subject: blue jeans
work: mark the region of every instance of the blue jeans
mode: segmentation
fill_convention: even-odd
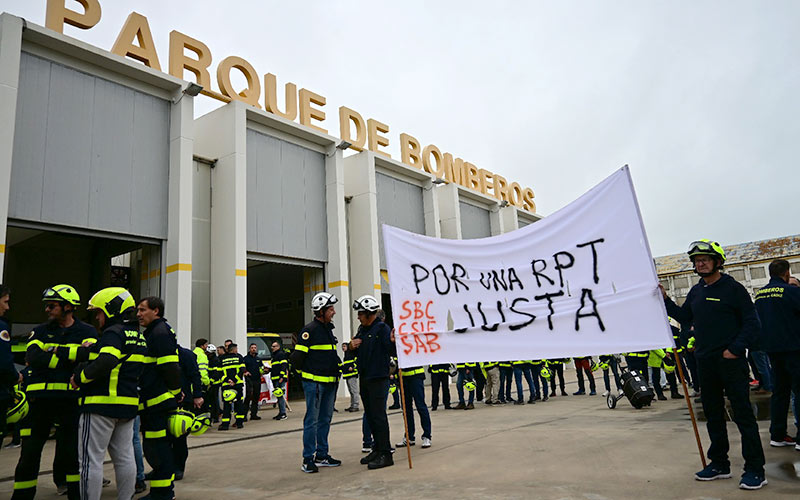
[[[468,375],[465,368],[458,368],[457,387],[457,391],[459,400],[459,404],[465,404],[464,391],[463,383],[467,380],[471,381],[474,380],[471,373]],[[473,404],[474,400],[474,395],[475,391],[469,391],[469,404]]]
[[[760,374],[760,378],[759,382],[762,389],[772,392],[773,390],[773,378],[772,369],[766,352],[762,351],[751,351],[754,362]]]
[[[140,416],[135,417],[133,427],[133,447],[136,466],[136,477],[137,481],[145,481],[143,454],[140,432]]]
[[[410,440],[415,440],[415,420],[413,414],[413,406],[416,406],[423,431],[422,438],[431,438],[431,421],[429,411],[425,401],[424,382],[424,378],[420,376],[414,376],[412,377],[403,379],[404,385],[405,407],[408,414],[407,420],[408,426],[408,435]]]
[[[511,400],[511,382],[513,374],[513,370],[509,367],[500,367],[500,382],[499,401],[503,402]]]
[[[374,441],[368,419],[365,411],[362,415],[362,439],[364,448],[372,448],[374,445]]]
[[[306,404],[306,412],[303,423],[303,460],[313,459],[315,452],[318,457],[325,457],[329,455],[328,437],[335,400],[337,383],[323,383],[303,380],[303,387]]]
[[[280,414],[286,415],[286,402],[287,392],[286,381],[282,384],[278,384],[277,381],[273,384],[273,391],[280,387],[284,392],[284,396],[277,398],[277,402],[279,411],[279,415]]]
[[[531,401],[535,396],[536,392],[531,374],[530,367],[526,366],[514,365],[513,370],[517,390],[518,400],[524,402],[524,398],[522,382],[522,377],[524,376],[529,388],[530,396]]]

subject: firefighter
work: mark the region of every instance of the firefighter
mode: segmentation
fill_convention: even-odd
[[[336,351],[338,342],[333,332],[332,318],[336,314],[335,305],[338,301],[335,295],[325,292],[320,292],[313,297],[311,303],[314,319],[302,328],[294,350],[290,358],[291,363],[301,375],[306,402],[306,413],[304,418],[302,463],[301,470],[307,473],[317,473],[319,467],[336,467],[341,465],[341,461],[333,458],[329,455],[328,436],[335,402],[339,371],[339,358]]]
[[[431,411],[436,411],[439,404],[439,387],[441,386],[442,397],[441,401],[445,409],[451,409],[449,385],[449,364],[438,364],[436,365],[430,365],[428,369],[431,376],[431,388],[432,392]]]
[[[221,422],[218,430],[223,431],[229,430],[232,418],[230,417],[234,411],[235,428],[242,429],[245,415],[244,400],[244,381],[246,369],[245,368],[244,360],[238,352],[238,344],[232,343],[227,346],[227,352],[219,358],[220,366],[222,373],[222,377],[221,390],[223,394],[223,412]]]
[[[10,327],[4,318],[5,314],[10,308],[9,304],[10,296],[10,288],[0,283],[0,443],[4,437],[7,429],[6,416],[7,410],[13,404],[14,386],[22,381],[22,377],[17,371],[13,359],[11,348]]]
[[[287,418],[286,409],[286,401],[288,397],[287,390],[287,384],[289,372],[289,362],[287,353],[283,350],[278,342],[274,341],[271,345],[272,358],[271,360],[270,375],[273,386],[273,391],[277,400],[279,412],[273,419],[278,420],[284,420]]]
[[[204,404],[201,373],[197,363],[197,359],[194,352],[178,345],[179,364],[181,371],[181,386],[184,398],[181,408],[194,414],[200,412]],[[188,453],[187,434],[180,436],[170,436],[175,471],[174,481],[183,480]]]
[[[107,451],[113,461],[117,483],[118,498],[131,498],[134,494],[136,478],[136,467],[133,448],[134,421],[138,410],[138,381],[145,361],[146,343],[134,318],[135,300],[125,288],[113,287],[98,291],[89,301],[89,309],[94,311],[98,326],[102,331],[101,339],[92,347],[91,362],[81,363],[70,381],[72,386],[79,389],[79,404],[81,409],[79,438],[80,474],[80,497],[85,500],[100,500],[103,483],[103,463]]]
[[[244,404],[243,411],[244,417],[243,421],[247,422],[247,411],[250,410],[250,420],[262,420],[257,414],[261,393],[261,377],[264,370],[261,362],[258,358],[258,347],[256,343],[251,343],[248,348],[248,353],[243,359],[245,366],[245,374],[246,391],[247,397]]]
[[[704,239],[691,243],[687,252],[696,273],[702,278],[690,290],[682,306],[676,305],[659,284],[669,315],[682,323],[692,323],[695,331],[695,353],[702,390],[701,397],[711,443],[708,451],[709,465],[694,475],[697,480],[711,480],[731,477],[730,462],[728,457],[729,445],[726,426],[725,395],[730,401],[733,419],[741,435],[742,453],[745,461],[743,474],[739,484],[741,489],[759,489],[768,483],[764,473],[765,458],[760,439],[758,425],[749,400],[749,373],[746,353],[760,333],[760,321],[747,289],[729,275],[721,273],[725,260],[725,252],[717,242]]]
[[[96,330],[92,326],[74,318],[74,311],[80,304],[80,297],[74,287],[64,284],[45,289],[43,296],[48,321],[34,328],[29,337],[25,358],[30,370],[27,380],[26,392],[29,403],[29,415],[21,427],[22,448],[15,475],[13,499],[31,499],[35,497],[42,450],[53,426],[57,425],[54,470],[62,471],[65,475],[68,498],[77,500],[79,496],[78,441],[78,393],[71,387],[69,382],[77,363],[88,360],[89,354],[88,346],[96,342]]]
[[[359,406],[359,397],[358,374],[356,363],[356,356],[355,351],[349,351],[349,343],[345,342],[341,344],[344,357],[341,366],[341,370],[342,377],[345,381],[350,395],[350,406],[344,410],[350,412],[356,412],[360,411]]]
[[[192,351],[195,356],[201,380],[204,401],[203,410],[207,410],[208,406],[207,393],[210,387],[209,366],[209,359],[206,351],[209,345],[208,340],[201,338],[196,341],[195,347]]]
[[[209,407],[213,424],[219,423],[221,410],[219,397],[221,383],[222,373],[220,365],[220,356],[225,353],[223,345],[218,347],[209,343],[206,350],[209,360],[209,365],[208,369],[210,385],[205,399]]]
[[[150,492],[147,498],[172,500],[173,494],[173,485],[175,466],[167,430],[168,416],[176,410],[183,397],[181,386],[181,373],[175,333],[163,317],[164,301],[157,297],[146,297],[140,301],[137,307],[137,317],[141,326],[145,327],[144,334],[147,345],[147,355],[149,362],[145,364],[140,380],[140,396],[141,428],[143,435],[143,454],[152,468],[150,476]]]

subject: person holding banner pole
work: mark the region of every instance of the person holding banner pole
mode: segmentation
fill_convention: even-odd
[[[378,301],[370,295],[365,295],[355,300],[352,307],[356,312],[361,326],[358,332],[348,345],[349,350],[357,352],[356,363],[359,376],[359,387],[367,424],[372,435],[374,449],[359,461],[362,465],[367,465],[370,470],[386,467],[394,464],[391,453],[390,433],[386,408],[389,386],[390,358],[395,351],[394,337],[389,326],[377,318],[377,313],[380,308]]]
[[[702,470],[695,474],[695,479],[705,481],[731,477],[728,440],[725,416],[725,395],[731,403],[732,417],[741,435],[742,453],[746,464],[738,487],[749,490],[759,489],[768,483],[764,471],[765,458],[760,439],[758,425],[749,400],[748,367],[746,357],[747,349],[751,347],[761,328],[760,321],[747,289],[728,275],[720,273],[725,261],[725,253],[720,244],[709,240],[699,240],[690,244],[688,254],[696,272],[702,278],[690,290],[682,306],[677,306],[660,286],[668,314],[680,322],[692,322],[695,329],[695,353],[702,390],[701,398],[711,442],[707,454],[711,462]]]
[[[398,447],[415,446],[415,421],[413,413],[413,409],[415,405],[420,417],[420,421],[423,431],[421,448],[429,448],[431,445],[431,421],[429,412],[425,401],[424,384],[424,368],[420,366],[418,367],[411,367],[401,370],[401,377],[403,388],[403,397],[405,401],[404,412],[406,417],[408,433],[408,438],[404,437],[402,441],[395,445]]]

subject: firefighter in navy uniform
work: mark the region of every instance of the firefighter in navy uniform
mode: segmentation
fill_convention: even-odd
[[[441,386],[442,397],[441,401],[445,409],[450,409],[449,372],[449,364],[438,364],[436,365],[430,365],[428,369],[431,376],[431,388],[432,392],[431,411],[436,411],[439,404],[439,387]]]
[[[103,482],[103,463],[107,452],[111,457],[114,465],[118,498],[131,498],[135,492],[136,466],[132,444],[135,418],[138,410],[138,381],[145,361],[146,343],[134,319],[135,301],[129,292],[123,288],[111,287],[99,291],[89,300],[89,310],[93,311],[102,334],[98,342],[91,347],[90,362],[79,364],[71,380],[71,385],[79,389],[80,421],[79,435],[80,479],[80,497],[84,500],[100,500]]]
[[[317,473],[319,467],[334,467],[342,465],[340,461],[331,457],[329,453],[328,437],[335,401],[339,375],[339,358],[337,354],[338,341],[333,333],[332,319],[336,312],[334,307],[338,300],[335,295],[325,292],[320,292],[313,297],[311,305],[315,318],[302,328],[294,350],[290,357],[291,364],[298,370],[302,379],[306,403],[303,434],[303,463],[300,470],[307,473]]]
[[[250,411],[250,420],[262,420],[258,415],[258,407],[261,395],[261,379],[264,368],[261,361],[258,358],[258,347],[255,343],[251,343],[248,348],[248,354],[242,358],[245,366],[246,398],[243,411],[244,416],[243,422],[247,422],[247,412]]]
[[[194,352],[178,345],[179,364],[181,371],[181,386],[184,397],[181,407],[185,410],[194,413],[199,413],[204,405],[202,375]],[[189,452],[187,441],[188,435],[184,434],[180,437],[170,436],[175,468],[175,481],[183,479],[185,467]]]
[[[289,360],[288,355],[281,347],[280,343],[276,341],[271,344],[271,360],[270,375],[273,387],[273,392],[278,402],[279,413],[272,419],[277,420],[284,420],[287,418],[286,411],[286,401],[288,397],[287,390],[287,384],[289,373]]]
[[[218,347],[209,343],[208,347],[206,351],[208,356],[208,373],[210,384],[205,398],[211,414],[212,423],[219,423],[220,415],[221,412],[219,399],[222,374],[220,363],[221,354],[217,352],[221,349],[224,354],[224,348],[221,346]]]
[[[224,431],[230,428],[232,410],[235,414],[235,426],[240,429],[243,428],[243,423],[245,415],[244,400],[244,391],[245,365],[243,357],[238,352],[238,345],[234,343],[230,343],[226,353],[219,357],[220,369],[222,372],[222,384],[220,389],[223,394],[223,410],[221,422],[218,430]],[[235,397],[231,398],[226,398],[226,394],[232,390],[235,391]]]
[[[147,360],[140,379],[140,398],[141,428],[143,436],[143,454],[153,469],[150,475],[150,493],[146,498],[171,500],[173,496],[173,485],[175,466],[167,430],[167,426],[169,414],[175,411],[183,398],[181,386],[181,373],[175,333],[163,317],[164,301],[157,297],[145,297],[137,305],[137,316],[140,325],[145,327],[144,334],[147,345]]]
[[[707,454],[712,463],[694,475],[697,480],[711,480],[731,477],[730,462],[728,457],[729,443],[726,426],[725,395],[730,401],[733,419],[741,435],[742,453],[745,461],[744,470],[739,485],[743,489],[759,489],[768,483],[764,473],[765,458],[760,439],[758,425],[749,400],[749,374],[747,352],[759,334],[761,326],[759,318],[748,291],[731,276],[721,273],[725,260],[725,253],[719,243],[708,240],[699,240],[690,244],[688,254],[696,273],[702,278],[690,290],[682,307],[670,300],[660,284],[668,314],[682,323],[692,322],[695,330],[695,352],[702,389],[701,398],[711,442]]]
[[[1,443],[7,429],[6,416],[8,408],[13,404],[14,386],[22,380],[21,376],[17,371],[15,366],[11,349],[10,327],[4,318],[5,314],[9,309],[10,289],[6,286],[0,283],[0,441]]]
[[[65,474],[68,498],[77,500],[79,496],[78,439],[78,393],[70,385],[70,379],[77,363],[88,360],[89,354],[88,345],[96,342],[97,332],[93,326],[73,318],[74,310],[80,303],[80,298],[74,287],[62,284],[46,289],[43,295],[48,321],[34,328],[30,335],[26,352],[26,363],[30,368],[26,390],[29,403],[29,415],[20,428],[22,448],[15,475],[13,499],[31,499],[35,497],[42,450],[53,426],[57,425],[54,469]]]

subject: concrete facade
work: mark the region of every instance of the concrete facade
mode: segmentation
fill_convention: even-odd
[[[75,283],[86,302],[95,290],[123,280],[136,296],[161,295],[166,301],[166,315],[184,346],[203,336],[216,344],[228,338],[245,345],[249,327],[279,333],[295,332],[312,317],[309,303],[314,294],[324,289],[338,295],[337,337],[348,340],[357,323],[350,306],[352,298],[371,293],[386,303],[389,295],[380,225],[385,223],[432,237],[475,238],[497,235],[538,220],[539,216],[454,183],[447,183],[424,171],[370,150],[345,155],[338,138],[235,99],[202,117],[194,118],[194,97],[188,93],[189,83],[5,13],[0,18],[0,279],[15,290],[15,302],[32,306],[13,309],[16,336],[41,319],[38,292],[60,281]],[[52,260],[74,254],[68,264],[51,266]],[[42,253],[47,246],[60,248],[55,253]],[[72,274],[53,271],[70,268]]]

